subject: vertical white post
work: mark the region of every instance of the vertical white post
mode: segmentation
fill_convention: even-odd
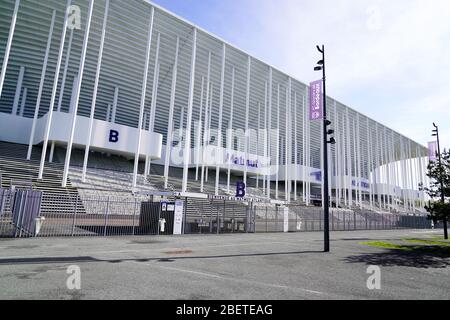
[[[269,133],[270,133],[269,129],[268,114],[268,85],[269,85],[267,81],[265,81],[264,102],[264,122],[263,126],[264,128],[263,141],[263,155],[264,159],[267,159],[268,155],[268,146],[269,144],[268,139],[270,138]],[[265,188],[268,188],[270,183],[267,179],[267,174],[263,172],[263,186],[264,194],[267,194],[267,189]],[[260,166],[261,160],[260,162],[258,158],[258,170],[261,168],[261,164]],[[260,136],[259,133],[260,127],[258,127],[258,136]]]
[[[112,108],[111,117],[111,122],[114,123],[116,122],[116,118],[118,103],[119,91],[119,87],[115,87],[114,91],[114,95]]]
[[[70,103],[69,108],[69,114],[73,114],[74,112],[75,105],[75,101],[77,93],[79,78],[79,74],[75,75],[73,80],[72,87]]]
[[[294,179],[294,201],[297,201],[297,192],[298,172],[298,133],[297,112],[298,114],[297,105],[297,93],[295,93],[294,98],[294,146],[295,144],[294,151],[294,160],[295,164],[294,171],[295,178]]]
[[[349,116],[348,109],[346,109],[346,125],[347,123],[346,130],[347,152],[347,173],[348,175],[346,181],[347,179],[348,197],[348,204],[349,208],[351,208],[353,204],[353,198],[352,177],[352,158],[350,144],[350,121]]]
[[[213,112],[212,110],[213,106],[212,105],[213,103],[214,87],[213,83],[211,82],[210,98],[209,103],[209,110],[207,126],[206,137],[206,146],[209,146],[211,140],[212,120],[212,116]],[[209,165],[207,165],[205,169],[206,174],[205,181],[206,182],[208,182],[209,176]]]
[[[341,199],[341,160],[340,155],[341,151],[340,149],[341,141],[337,141],[335,155],[336,166],[335,183],[336,191],[335,189],[336,199],[336,208],[339,208]],[[340,136],[339,131],[340,133],[339,117],[337,111],[337,105],[336,101],[334,101],[335,123],[335,127],[337,139],[338,139],[340,140]]]
[[[150,132],[154,132],[154,128],[156,113],[157,102],[158,96],[158,88],[159,82],[160,64],[159,60],[160,51],[161,35],[159,32],[157,35],[157,45],[155,63],[155,68],[153,81],[152,96],[149,130]],[[146,168],[144,174],[146,178],[150,173],[151,161],[150,157],[146,154]]]
[[[19,113],[19,116],[22,117],[24,116],[24,112],[26,104],[28,88],[24,88],[22,95],[21,101],[21,105]]]
[[[222,155],[223,146],[222,139],[223,134],[222,133],[223,109],[224,99],[225,77],[226,51],[226,45],[224,42],[222,50],[222,56],[221,79],[220,87],[219,110],[219,115],[217,147],[216,152],[216,173],[215,190],[215,194],[218,195],[219,193],[220,166],[219,166],[222,162],[222,156],[219,160],[219,155]]]
[[[278,85],[277,90],[277,124],[276,129],[277,131],[276,138],[276,181],[275,197],[278,201],[279,195],[279,182],[280,154],[280,133],[279,135],[280,127],[280,92],[281,88],[279,83]]]
[[[85,33],[82,50],[82,53],[79,68],[79,72],[77,82],[76,94],[74,102],[74,108],[72,118],[72,124],[70,129],[70,133],[69,140],[66,152],[65,164],[64,168],[62,186],[66,188],[69,171],[71,156],[72,149],[76,125],[76,121],[79,103],[80,94],[84,71],[87,48],[89,40],[89,36],[93,12],[94,0],[90,0],[89,5],[88,17],[87,18]],[[43,152],[45,152],[46,141],[48,142],[48,138],[44,142],[44,148]],[[51,125],[51,118],[49,114],[49,122]]]
[[[40,83],[38,91],[33,121],[32,123],[32,127],[30,135],[29,144],[27,154],[27,160],[31,160],[32,148],[34,141],[35,132],[36,128],[36,124],[39,113],[41,99],[42,97],[43,89],[48,61],[49,54],[51,46],[51,42],[53,34],[54,27],[56,15],[56,9],[53,12],[48,38],[44,61],[41,73]],[[68,0],[68,6],[70,6],[70,0]]]
[[[341,182],[342,180],[342,188],[344,204],[347,208],[348,206],[348,188],[347,167],[348,161],[347,163],[346,152],[347,139],[346,132],[346,117],[343,113],[342,118],[342,123],[340,135],[341,138],[339,139],[341,142],[340,147],[341,151],[342,173]]]
[[[200,107],[199,116],[199,120],[197,136],[195,148],[196,150],[196,167],[195,180],[198,181],[199,177],[200,158],[200,154],[202,141],[202,137],[203,125],[202,127],[203,115],[204,95],[205,77],[202,77],[201,88]]]
[[[60,92],[58,100],[57,112],[60,112],[62,107],[62,101],[64,96],[65,86],[67,75],[68,67],[70,59],[70,55],[71,51],[73,36],[74,29],[73,28],[70,32],[68,47],[65,59],[63,74]],[[55,147],[55,142],[52,142],[51,147],[49,158],[49,162],[53,162],[53,158]],[[70,102],[71,104],[72,102],[72,98]],[[72,95],[73,97],[73,93],[72,91]],[[72,107],[72,105],[69,106]]]
[[[138,134],[136,148],[134,163],[133,177],[132,188],[134,193],[136,191],[138,170],[139,160],[141,148],[142,130],[143,119],[145,103],[146,94],[148,77],[148,73],[149,63],[151,51],[152,38],[154,19],[154,14],[155,10],[152,6],[151,10],[149,26],[146,54],[146,58],[145,62],[143,79],[140,105],[139,122],[137,128]]]
[[[266,190],[267,194],[267,198],[270,199],[271,197],[271,187],[272,159],[272,110],[273,88],[273,69],[269,66],[269,85],[268,83],[269,88],[268,109],[268,120],[267,129],[268,139],[267,148],[269,163],[267,164],[267,168],[265,168],[267,175]]]
[[[208,135],[210,129],[208,125],[209,121],[209,114],[212,100],[212,96],[210,95],[211,91],[211,84],[210,80],[211,74],[211,68],[212,54],[210,50],[208,56],[207,79],[206,78],[207,83],[206,94],[205,117],[204,122],[204,129],[203,140],[202,153],[201,176],[201,183],[200,192],[204,192],[205,170],[205,157],[206,149],[208,142]]]
[[[358,168],[359,188],[359,203],[361,210],[363,205],[362,188],[362,179],[363,173],[362,175],[361,156],[361,151],[362,153],[361,147],[360,128],[360,124],[359,115],[358,113],[357,120],[357,131],[356,135],[357,139],[358,161]]]
[[[228,155],[229,153],[228,161],[228,165],[227,186],[227,191],[230,192],[231,169],[231,165],[232,143],[233,134],[232,133],[233,128],[234,110],[234,101],[235,79],[235,69],[233,66],[232,71],[231,92],[230,114],[230,118],[228,130]]]
[[[256,139],[256,153],[259,158],[260,145],[259,134],[259,132],[261,124],[260,118],[261,114],[261,103],[258,102],[258,114],[257,127],[258,131]],[[259,187],[259,173],[257,173],[256,178],[256,188],[258,191]]]
[[[104,46],[109,9],[109,0],[106,0],[102,32],[100,43],[99,55],[98,57],[96,74],[95,79],[94,88],[91,106],[90,120],[89,125],[88,137],[86,143],[84,159],[83,166],[82,178],[82,182],[85,183],[86,179],[86,174],[88,162],[90,148],[92,137],[93,126],[95,113],[96,104],[100,74],[102,62]],[[115,90],[114,99],[115,110],[117,110],[117,103],[119,90],[116,86]],[[113,111],[113,118],[115,123],[115,111]]]
[[[248,157],[249,157],[248,153],[249,131],[249,123],[250,101],[250,91],[251,69],[251,58],[252,57],[248,56],[247,74],[246,93],[246,106],[245,127],[245,135],[244,150],[245,154],[244,169],[244,180],[243,178],[245,185],[247,182],[247,170],[248,172],[247,163]]]
[[[74,33],[73,28],[70,32],[68,47],[65,59],[63,74],[60,92],[59,96],[58,101],[57,111],[60,112],[62,107],[62,102],[64,95],[66,79],[67,79],[67,73],[70,60],[71,50],[73,38],[73,31]]]
[[[25,71],[25,67],[21,66],[19,72],[15,95],[13,103],[12,111],[12,115],[16,116],[18,111],[20,96],[21,96],[23,80]]]
[[[373,183],[372,176],[372,155],[371,157],[372,144],[370,132],[369,123],[369,118],[366,118],[367,138],[367,160],[368,158],[367,165],[367,175],[369,182],[369,197],[370,209],[373,210],[372,197],[372,187]]]
[[[415,196],[414,197],[415,183],[415,178],[413,166],[413,160],[411,146],[411,140],[408,140],[409,161],[410,167],[410,200],[411,198],[413,212],[415,213],[416,209]]]
[[[16,0],[14,10],[10,27],[9,34],[5,51],[2,67],[0,78],[0,98],[1,96],[7,67],[13,38],[16,25],[17,18],[20,2],[20,0]]]
[[[302,150],[302,190],[303,201],[306,205],[306,153],[307,141],[306,136],[307,116],[305,98],[304,96],[302,102],[303,111],[302,136],[303,139]]]
[[[288,88],[286,88],[286,112],[285,135],[285,146],[286,144],[285,151],[285,200],[290,203],[291,198],[290,191],[291,187],[290,183],[291,181],[290,176],[290,172],[292,160],[290,152],[291,148],[290,144],[291,128],[291,84],[292,82],[290,77],[288,80]]]
[[[110,122],[111,117],[111,113],[112,105],[110,104],[108,104],[107,110],[106,117],[105,121],[108,122]]]
[[[173,140],[174,116],[175,100],[176,94],[176,90],[178,71],[178,66],[179,46],[180,40],[177,35],[175,55],[175,59],[172,72],[172,77],[171,94],[170,101],[169,120],[167,132],[166,152],[165,157],[164,178],[165,180],[164,185],[165,190],[168,188],[169,170],[171,153]],[[203,85],[202,88],[203,91]]]
[[[193,40],[192,51],[191,64],[190,79],[189,90],[188,111],[186,136],[184,148],[184,159],[183,178],[182,191],[187,192],[189,163],[190,158],[191,140],[191,130],[192,124],[193,104],[194,96],[195,76],[196,60],[197,48],[197,30],[194,26],[193,35]]]

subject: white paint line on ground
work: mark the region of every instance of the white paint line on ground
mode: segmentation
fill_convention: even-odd
[[[226,281],[231,281],[240,283],[244,282],[261,286],[276,288],[281,289],[295,290],[317,295],[324,295],[324,293],[322,292],[301,288],[297,287],[293,287],[281,285],[272,284],[258,281],[238,278],[232,277],[227,277],[210,273],[192,270],[177,268],[146,263],[144,265],[178,272],[194,274],[205,277],[212,278],[220,279]],[[142,264],[138,262],[134,261],[130,261],[131,263]]]

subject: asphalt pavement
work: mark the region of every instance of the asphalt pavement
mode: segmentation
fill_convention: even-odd
[[[224,299],[229,300],[284,299],[450,299],[450,258],[405,255],[398,251],[367,246],[361,243],[374,240],[387,241],[402,241],[408,238],[427,238],[438,235],[438,231],[408,230],[391,231],[332,232],[331,253],[323,253],[323,233],[249,234],[170,236],[153,237],[4,239],[0,239],[0,299],[180,299],[197,300]],[[372,265],[379,266],[381,289],[368,290],[368,268]]]

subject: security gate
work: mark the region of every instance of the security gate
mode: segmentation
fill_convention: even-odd
[[[35,236],[40,232],[41,220],[40,213],[43,193],[39,191],[27,190],[14,190],[0,189],[0,236],[7,237],[24,237]]]

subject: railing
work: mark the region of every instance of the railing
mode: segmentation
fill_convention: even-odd
[[[72,196],[44,193],[37,194],[29,190],[20,190],[12,191],[0,188],[0,237],[64,237],[87,236],[121,236],[170,234],[173,229],[174,214],[163,211],[161,203],[149,196],[123,196],[93,197],[76,195]],[[298,206],[290,206],[288,211],[281,207],[269,204],[187,198],[181,198],[184,202],[183,215],[183,234],[209,234],[267,232],[302,232],[323,230],[323,213],[321,208]],[[331,231],[362,230],[389,230],[405,228],[430,228],[431,224],[425,216],[415,215],[383,214],[367,211],[353,211],[333,208],[330,213],[330,227]],[[17,208],[29,208],[31,203],[40,203],[39,212],[29,216],[29,210]],[[164,200],[174,204],[174,197]],[[22,192],[20,201],[17,200],[18,191]],[[165,230],[162,229],[161,220],[165,220]],[[23,220],[27,223],[24,228]]]

